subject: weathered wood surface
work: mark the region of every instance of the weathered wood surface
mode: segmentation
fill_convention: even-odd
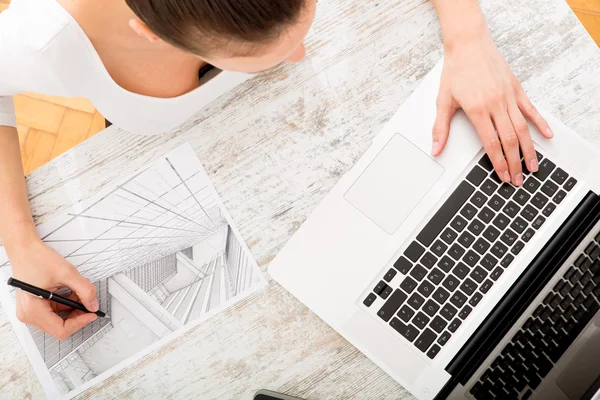
[[[297,66],[288,65],[256,78],[216,101],[176,132],[156,137],[137,136],[110,128],[28,176],[32,210],[39,223],[185,142],[191,142],[263,271],[268,273],[268,264],[334,184],[366,150],[375,135],[443,54],[439,26],[432,4],[425,0],[321,0],[319,13],[308,42],[308,60]],[[149,398],[250,399],[255,390],[268,388],[312,399],[412,399],[406,391],[272,280],[268,288],[195,329],[84,394],[79,398]],[[587,138],[600,145],[600,53],[563,0],[501,1],[484,0],[482,6],[496,41],[533,100]],[[0,315],[0,398],[43,398],[43,392],[2,310]]]

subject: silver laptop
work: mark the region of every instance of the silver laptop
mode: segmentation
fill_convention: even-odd
[[[453,120],[448,146],[439,158],[430,157],[431,130],[436,114],[435,104],[442,66],[440,62],[380,133],[358,163],[336,185],[271,264],[268,272],[282,285],[419,399],[581,399],[600,372],[600,206],[600,152],[550,115],[545,115],[556,136],[547,141],[530,125],[541,169],[532,175],[525,170],[525,184],[519,188],[499,181],[473,127],[464,114],[458,113]]]

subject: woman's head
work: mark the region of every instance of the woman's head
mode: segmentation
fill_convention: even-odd
[[[314,17],[316,0],[125,0],[139,19],[130,21],[131,27],[139,34],[151,40],[162,40],[185,51],[196,54],[204,60],[221,69],[254,72],[268,69],[284,61],[300,61],[304,55],[303,40],[309,29]]]

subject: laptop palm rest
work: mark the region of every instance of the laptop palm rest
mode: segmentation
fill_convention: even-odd
[[[385,231],[392,235],[423,198],[445,171],[443,167],[428,155],[400,134],[395,134],[386,145],[345,194],[345,199]]]

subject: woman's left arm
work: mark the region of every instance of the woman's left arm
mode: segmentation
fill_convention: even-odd
[[[551,138],[553,134],[545,120],[534,107],[504,58],[493,42],[477,0],[433,0],[440,19],[445,53],[444,64],[437,103],[437,117],[433,129],[432,155],[437,156],[445,146],[449,133],[451,119],[458,108],[462,108],[475,127],[499,177],[506,182],[510,181],[519,187],[523,182],[519,150],[521,148],[528,171],[538,171],[538,164],[533,143],[525,117],[531,120],[544,137]]]

